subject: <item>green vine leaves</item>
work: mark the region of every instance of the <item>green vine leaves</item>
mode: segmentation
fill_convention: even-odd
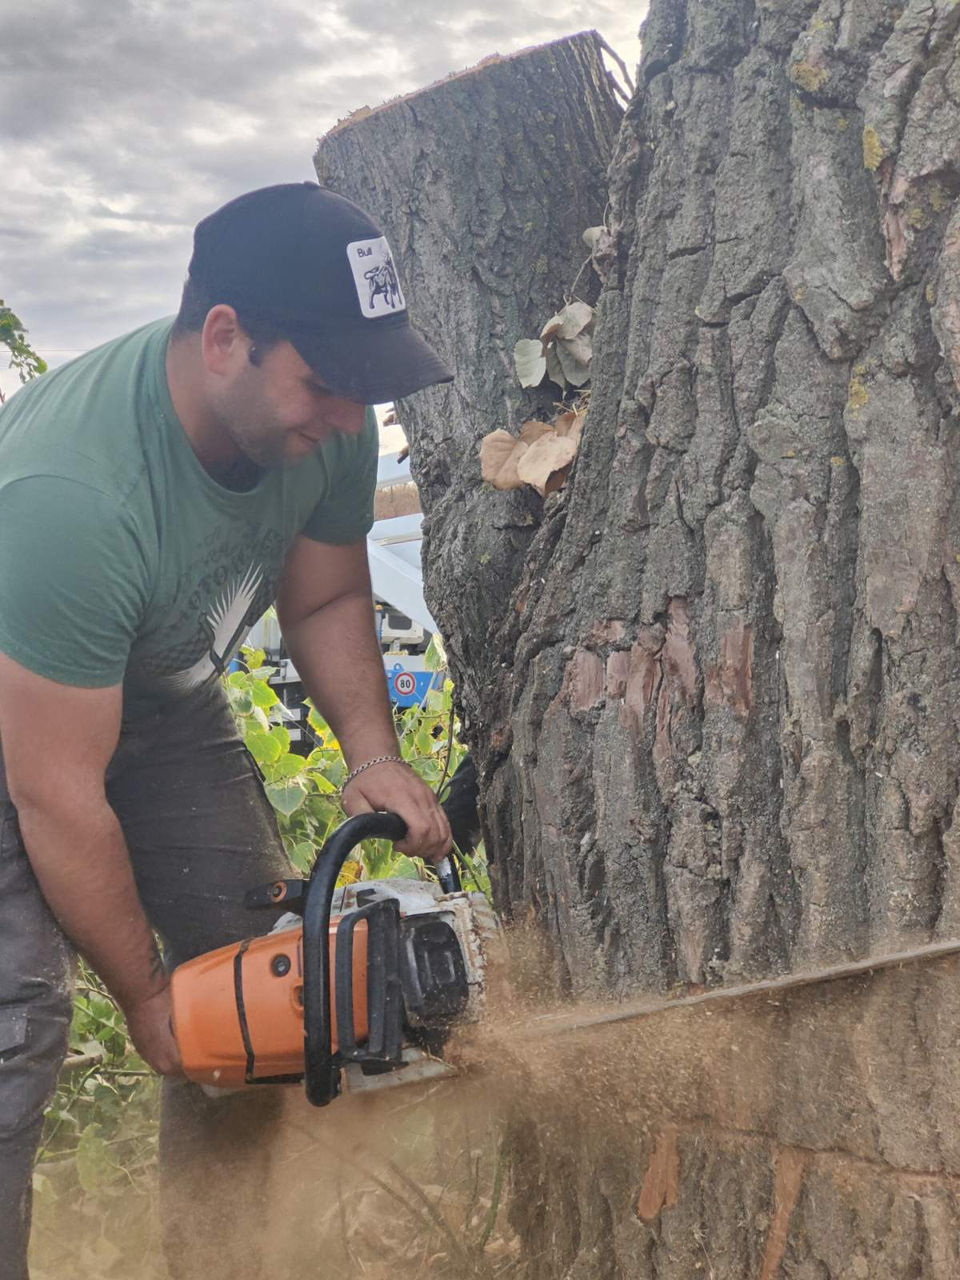
[[[48,365],[32,348],[26,341],[26,330],[21,320],[0,298],[0,343],[8,348],[10,355],[10,367],[16,370],[22,384],[46,371]],[[5,399],[0,391],[0,404]]]
[[[307,723],[314,746],[303,756],[296,751],[285,721],[290,717],[268,680],[274,672],[262,650],[243,648],[239,667],[223,678],[237,726],[262,775],[266,794],[275,811],[284,848],[297,871],[307,874],[320,847],[346,816],[341,804],[340,789],[347,772],[338,740],[316,709],[310,705]],[[457,724],[453,711],[451,682],[445,679],[442,689],[431,689],[422,701],[395,714],[401,757],[435,790],[445,785],[466,752],[456,737]],[[390,841],[367,841],[344,866],[339,883],[378,877],[420,878],[428,874],[421,864],[394,850]],[[443,666],[438,647],[433,640],[426,654],[426,666],[433,671]],[[484,870],[473,872],[483,884]]]

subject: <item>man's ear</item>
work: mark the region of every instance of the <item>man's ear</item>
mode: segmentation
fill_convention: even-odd
[[[228,375],[247,362],[250,342],[239,323],[234,309],[226,304],[217,304],[207,313],[200,336],[202,358],[209,371],[215,374]]]

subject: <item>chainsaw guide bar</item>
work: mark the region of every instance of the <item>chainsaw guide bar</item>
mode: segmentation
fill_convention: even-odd
[[[960,954],[960,940],[953,939],[821,968],[719,988],[671,999],[649,998],[626,1002],[619,1006],[596,1014],[559,1013],[547,1014],[527,1021],[516,1031],[520,1039],[538,1040],[581,1031],[600,1026],[646,1018],[688,1008],[737,1002],[753,997],[767,996],[869,974],[874,972],[942,958]]]

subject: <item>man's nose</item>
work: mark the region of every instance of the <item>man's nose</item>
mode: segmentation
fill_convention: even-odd
[[[325,402],[323,409],[323,418],[328,425],[345,434],[358,434],[363,428],[365,416],[365,406],[356,402],[336,397],[332,397]]]

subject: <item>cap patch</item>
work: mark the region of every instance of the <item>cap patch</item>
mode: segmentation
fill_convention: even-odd
[[[348,259],[352,272],[361,312],[364,317],[374,319],[403,312],[406,308],[390,249],[386,237],[352,241],[346,246]]]

